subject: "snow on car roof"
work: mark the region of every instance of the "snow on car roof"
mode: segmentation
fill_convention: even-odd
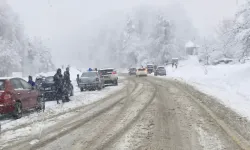
[[[103,69],[98,69],[101,70],[114,70],[114,68],[101,68]]]
[[[6,80],[14,78],[21,78],[19,77],[0,77],[0,80]]]
[[[96,71],[85,71],[82,73],[93,72],[98,72]]]

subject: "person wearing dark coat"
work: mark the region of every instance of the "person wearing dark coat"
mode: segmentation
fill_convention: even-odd
[[[61,69],[59,68],[54,76],[54,83],[56,91],[56,96],[57,104],[61,104],[59,102],[59,99],[63,93],[63,76],[61,72]]]
[[[79,85],[79,83],[80,79],[79,74],[77,74],[77,78],[76,79],[78,87]]]
[[[68,85],[70,82],[70,76],[69,67],[67,67],[65,72],[64,73],[64,80]]]
[[[32,78],[32,76],[29,76],[28,79],[28,83],[33,87],[35,87],[35,83]]]

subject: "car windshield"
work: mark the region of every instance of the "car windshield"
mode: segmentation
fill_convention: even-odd
[[[0,89],[2,92],[5,88],[5,80],[0,80]]]
[[[80,76],[83,77],[93,77],[97,76],[97,72],[85,72]]]
[[[136,68],[130,68],[130,71],[136,71]]]
[[[160,67],[157,69],[161,70],[165,70],[165,68],[164,67]]]
[[[147,68],[153,68],[153,65],[147,65]]]
[[[52,83],[50,82],[54,82],[54,80],[53,76],[49,76],[51,77],[46,77],[45,80],[45,82]]]
[[[145,69],[143,68],[139,69],[137,70],[139,71],[145,71]]]

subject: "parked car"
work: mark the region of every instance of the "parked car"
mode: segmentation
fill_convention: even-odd
[[[136,73],[137,69],[135,68],[129,68],[129,75],[136,75]]]
[[[48,77],[43,76],[43,77],[36,78],[36,82],[37,88],[40,92],[42,95],[43,93],[43,99],[44,97],[45,101],[54,100],[56,100],[56,87],[54,85],[54,77],[52,76],[46,76]],[[65,86],[65,90],[64,90],[67,96],[69,97],[74,95],[74,89],[72,84],[70,84],[70,86],[66,88],[66,84]]]
[[[154,65],[152,64],[147,64],[147,71],[150,75],[152,73],[154,69]]]
[[[145,76],[147,76],[147,69],[145,68],[139,68],[136,73],[136,77]]]
[[[154,73],[155,76],[159,76],[158,75],[162,76],[166,76],[166,70],[164,66],[158,66],[155,72]]]
[[[103,76],[104,83],[105,85],[109,84],[116,85],[117,87],[118,83],[118,78],[117,71],[113,68],[104,68],[106,69],[101,69],[98,71],[100,74],[102,78]]]
[[[98,71],[89,71],[87,72],[82,73],[81,77],[79,79],[79,83],[78,87],[79,87],[81,91],[88,90],[100,90],[105,87],[104,82],[103,76],[102,78]]]
[[[14,118],[18,119],[22,117],[23,110],[24,111],[26,111],[32,109],[40,110],[44,108],[43,104],[45,103],[41,102],[41,98],[39,92],[27,82],[24,80],[20,78],[1,78],[0,81],[0,113],[3,114],[12,114]]]

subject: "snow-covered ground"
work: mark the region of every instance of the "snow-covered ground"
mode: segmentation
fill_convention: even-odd
[[[105,88],[100,91],[92,91],[80,92],[79,88],[77,88],[76,83],[76,75],[80,73],[82,73],[76,69],[73,68],[70,70],[71,74],[71,78],[72,82],[74,85],[74,96],[70,98],[71,100],[70,102],[58,104],[57,105],[56,101],[50,101],[45,103],[46,107],[45,112],[39,112],[41,113],[33,112],[25,114],[21,119],[15,120],[8,118],[5,120],[0,120],[1,128],[0,145],[2,145],[7,144],[9,140],[10,141],[14,140],[14,139],[29,135],[35,134],[44,128],[46,128],[54,124],[64,118],[72,116],[74,112],[70,113],[66,113],[73,109],[92,103],[101,99],[123,88],[125,84],[125,82],[123,82],[119,83],[119,86],[109,86]],[[45,123],[43,123],[42,119],[45,118],[50,118],[54,116],[56,116],[56,120],[50,120],[50,119]],[[50,72],[48,73],[41,73],[44,75],[54,75],[55,72]],[[63,114],[61,113],[65,113],[65,114],[61,116],[57,116],[59,114]],[[23,125],[23,128],[19,128],[20,126],[22,127]]]
[[[221,65],[204,67],[203,65],[199,64],[197,57],[189,57],[189,59],[184,61],[180,61],[177,69],[173,69],[171,65],[166,67],[167,73],[167,78],[175,78],[192,85],[201,91],[218,98],[219,101],[225,105],[231,108],[244,117],[250,118],[250,91],[249,93],[250,85],[250,63],[242,64]]]

